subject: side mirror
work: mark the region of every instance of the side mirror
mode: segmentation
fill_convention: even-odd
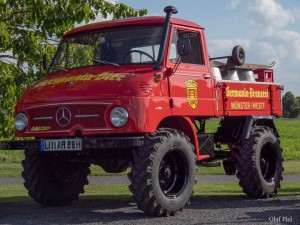
[[[188,55],[191,51],[191,47],[190,40],[187,38],[182,38],[177,41],[177,51],[179,55],[179,56],[183,56]]]

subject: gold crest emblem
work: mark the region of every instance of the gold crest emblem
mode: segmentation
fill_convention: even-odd
[[[196,81],[192,80],[188,80],[186,81],[185,81],[187,97],[189,104],[190,105],[192,109],[196,109],[198,105],[198,85]]]

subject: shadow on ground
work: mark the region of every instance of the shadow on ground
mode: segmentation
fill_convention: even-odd
[[[34,203],[27,197],[16,197],[6,200],[12,203],[0,203],[0,224],[10,224],[14,225],[21,224],[123,224],[141,224],[145,225],[149,224],[200,224],[210,224],[247,223],[251,224],[258,223],[269,223],[270,219],[288,217],[292,219],[293,224],[299,224],[300,220],[300,216],[298,212],[300,211],[300,196],[292,196],[278,197],[271,199],[265,199],[257,200],[249,199],[243,196],[233,197],[198,197],[193,199],[192,204],[187,207],[183,212],[177,214],[176,219],[174,217],[164,218],[155,218],[146,216],[142,211],[138,210],[136,206],[129,195],[117,196],[113,195],[109,196],[84,196],[78,201],[69,206],[59,207],[44,207]]]

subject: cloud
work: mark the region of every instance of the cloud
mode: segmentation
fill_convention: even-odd
[[[250,40],[242,39],[215,39],[217,40],[212,40],[208,41],[208,44],[210,51],[211,56],[214,57],[226,55],[231,55],[232,48],[237,45],[241,45],[244,49],[249,49],[251,45],[251,41]]]
[[[253,20],[258,24],[265,27],[266,29],[267,34],[271,35],[279,28],[284,28],[295,21],[295,17],[293,12],[284,8],[278,3],[274,0],[250,0],[252,1],[248,1],[247,7],[250,14],[251,20]]]
[[[285,30],[278,30],[280,31],[276,32],[275,36],[280,39],[285,41],[289,42],[297,40],[300,40],[300,33],[296,32],[297,31]]]
[[[286,47],[286,46],[281,44],[277,45],[273,44],[269,42],[258,42],[257,45],[258,48],[262,55],[262,57],[272,60],[275,60],[276,62],[280,62],[285,58],[288,56],[289,51]]]
[[[285,42],[287,46],[288,51],[289,49],[290,56],[292,56],[292,60],[300,60],[300,33],[295,31],[287,30],[281,30],[283,31],[279,31],[275,34],[275,38],[276,38],[280,41]]]
[[[226,8],[231,9],[235,9],[240,2],[240,0],[230,0],[229,3],[228,7]]]
[[[300,8],[294,8],[293,10],[293,14],[296,20],[300,20]]]
[[[253,37],[253,41],[259,42],[258,45],[263,51],[263,55],[267,57],[273,57],[277,59],[283,59],[289,57],[289,61],[294,61],[300,59],[300,33],[297,31],[293,31],[291,25],[300,20],[300,16],[296,13],[300,13],[300,8],[287,9],[274,0],[251,0],[246,4],[248,12],[248,21],[252,21],[251,25],[255,28],[255,36]]]

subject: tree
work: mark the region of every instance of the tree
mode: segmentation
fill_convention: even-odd
[[[297,96],[296,99],[298,101],[299,107],[300,105],[300,96]]]
[[[38,79],[38,73],[42,56],[47,54],[47,58],[52,58],[57,46],[58,40],[65,32],[73,28],[76,23],[88,22],[94,20],[98,14],[105,18],[109,15],[112,15],[114,19],[129,17],[143,16],[147,13],[147,9],[136,10],[124,4],[115,4],[102,0],[5,0],[0,0],[0,102],[1,106],[0,111],[0,137],[5,138],[12,137],[13,117],[13,110],[16,100],[25,88],[34,81]]]
[[[283,109],[283,117],[288,118],[297,118],[299,117],[300,109],[299,98],[298,96],[296,100],[295,96],[291,93],[293,92],[288,91],[283,97],[282,99]]]

